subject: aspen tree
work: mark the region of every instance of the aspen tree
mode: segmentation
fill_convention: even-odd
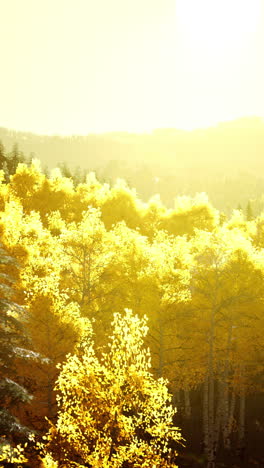
[[[206,373],[204,396],[204,425],[205,429],[204,440],[208,463],[208,468],[214,468],[218,444],[219,425],[223,412],[223,406],[227,405],[227,401],[221,402],[218,411],[215,406],[217,400],[216,381],[220,381],[220,385],[226,385],[235,370],[231,360],[230,349],[230,327],[237,325],[245,319],[240,315],[248,304],[256,303],[263,295],[263,273],[262,266],[258,260],[257,252],[253,249],[248,239],[236,230],[231,231],[222,228],[211,234],[201,232],[194,240],[194,248],[197,249],[196,258],[197,262],[192,274],[192,287],[194,303],[201,314],[201,326],[204,327],[205,336],[207,363],[205,363]],[[230,429],[230,423],[221,423],[226,437],[228,426]],[[229,405],[229,410],[225,409],[225,413],[233,411],[233,402]],[[228,397],[226,389],[218,395]],[[228,347],[223,346],[223,336]]]
[[[78,354],[69,356],[62,368],[57,383],[59,411],[57,425],[51,427],[48,437],[47,450],[59,467],[82,466],[87,465],[95,467],[116,468],[128,466],[133,467],[141,466],[146,468],[150,466],[171,468],[175,466],[176,448],[181,438],[178,428],[173,426],[173,416],[175,411],[170,404],[171,399],[166,386],[166,381],[162,379],[155,380],[150,371],[150,352],[143,347],[143,340],[147,332],[146,319],[140,319],[127,310],[124,316],[114,313],[113,333],[110,338],[108,350],[98,360],[90,334]]]

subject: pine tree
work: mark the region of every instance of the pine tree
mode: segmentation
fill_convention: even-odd
[[[12,285],[14,280],[8,270],[18,267],[16,260],[8,254],[0,243],[0,433],[7,441],[19,439],[23,438],[30,433],[29,429],[22,425],[16,417],[12,413],[12,408],[17,407],[21,403],[25,403],[30,401],[31,397],[23,386],[18,383],[20,377],[17,376],[15,362],[19,359],[33,356],[33,353],[24,348],[26,342],[23,331],[23,316],[25,312],[22,307],[11,300],[14,293]]]
[[[11,151],[8,155],[7,162],[7,166],[9,177],[14,174],[15,174],[18,164],[21,163],[25,162],[25,158],[22,152],[20,151],[17,143],[15,143]]]
[[[253,211],[251,202],[249,200],[246,208],[246,217],[247,221],[252,221],[254,217],[253,215]]]
[[[0,140],[0,169],[2,169],[3,170],[5,166],[6,161],[5,150],[4,146]]]
[[[73,175],[71,170],[68,166],[66,162],[60,162],[59,164],[58,162],[58,167],[60,170],[63,177],[72,178],[73,178]]]

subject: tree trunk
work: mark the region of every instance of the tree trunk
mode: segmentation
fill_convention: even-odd
[[[231,436],[234,422],[235,407],[236,401],[236,395],[234,389],[232,391],[231,397],[229,414],[228,421],[227,430],[227,434],[229,445],[228,449],[229,448],[231,448],[231,444],[230,437]]]
[[[49,420],[52,420],[53,414],[52,396],[53,394],[54,381],[52,381],[49,370],[47,376],[47,407],[48,413],[47,411],[47,416]]]
[[[208,377],[207,375],[204,382],[203,393],[203,433],[204,437],[203,441],[204,447],[204,451],[207,457],[209,438],[209,428],[208,409]]]
[[[180,390],[176,389],[173,393],[173,404],[178,408],[180,408],[181,401],[180,394]]]
[[[185,388],[184,391],[184,414],[186,419],[190,419],[191,415],[191,409],[190,396],[190,392],[188,388]]]
[[[215,328],[215,309],[213,306],[211,313],[211,318],[209,344],[208,383],[208,425],[209,429],[208,434],[208,442],[207,459],[208,461],[207,468],[214,468],[215,465],[214,435],[215,437],[214,430],[215,418],[214,409],[214,390],[215,392],[214,383],[214,370],[213,366],[214,362],[214,350]]]
[[[164,358],[164,333],[163,324],[161,318],[159,320],[159,362],[158,373],[159,377],[161,377],[163,376]]]
[[[234,408],[232,408],[232,402],[235,402],[231,398],[231,402],[229,402],[229,397],[228,380],[230,365],[229,361],[230,357],[231,344],[232,336],[232,325],[228,328],[227,351],[227,357],[225,363],[223,382],[223,443],[225,448],[229,450],[231,447],[230,435],[231,435],[233,420]],[[232,396],[235,395],[233,391]]]
[[[218,381],[217,384],[217,390],[218,388],[217,395],[217,403],[215,420],[214,435],[214,447],[215,453],[217,452],[219,441],[220,432],[221,426],[223,419],[223,409],[224,401],[223,403],[224,396],[224,392],[223,390],[224,386],[222,382]]]
[[[239,418],[238,439],[238,451],[240,459],[242,463],[244,462],[245,454],[245,403],[246,397],[245,392],[244,371],[244,365],[241,365],[240,370],[240,381],[239,412]]]

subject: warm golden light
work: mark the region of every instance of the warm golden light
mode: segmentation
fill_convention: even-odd
[[[122,0],[66,0],[24,0],[11,0],[5,2],[1,11],[0,50],[6,73],[2,73],[0,95],[1,108],[0,123],[3,127],[27,130],[40,133],[81,134],[115,131],[144,131],[156,128],[195,128],[250,115],[264,117],[264,96],[263,92],[264,70],[263,58],[264,34],[264,17],[262,9],[263,0],[154,0],[134,0],[130,2]]]
[[[264,393],[264,0],[0,0],[1,23],[0,32],[1,81],[0,92],[0,468],[10,466],[45,468],[92,468],[263,467]]]
[[[176,0],[176,43],[180,44],[186,62],[184,66],[185,80],[181,91],[187,95],[186,108],[181,111],[182,126],[187,129],[212,125],[220,121],[228,120],[245,115],[263,115],[263,102],[260,104],[260,99],[255,61],[259,53],[260,42],[258,36],[258,30],[261,18],[262,8],[262,0]]]
[[[251,35],[255,33],[260,18],[261,4],[261,0],[181,0],[177,0],[177,21],[182,33],[190,48],[197,53],[204,56],[213,55],[217,55],[218,57],[222,54],[229,55],[233,54],[234,50],[238,53],[246,47]]]

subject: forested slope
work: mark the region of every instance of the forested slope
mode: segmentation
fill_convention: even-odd
[[[20,149],[27,157],[34,155],[50,168],[60,164],[64,170],[65,175],[74,175],[79,181],[85,171],[96,171],[98,179],[113,183],[119,177],[125,178],[131,187],[135,187],[140,197],[145,201],[158,192],[166,205],[172,207],[174,198],[180,195],[194,196],[196,192],[206,192],[216,208],[229,214],[240,205],[244,210],[249,200],[254,200],[253,207],[256,215],[262,211],[264,205],[262,196],[264,187],[264,124],[261,119],[252,117],[227,122],[211,128],[188,131],[173,129],[159,129],[147,134],[113,133],[82,136],[46,136],[0,129],[0,139],[6,148],[7,153],[11,151],[14,144],[18,143]]]

